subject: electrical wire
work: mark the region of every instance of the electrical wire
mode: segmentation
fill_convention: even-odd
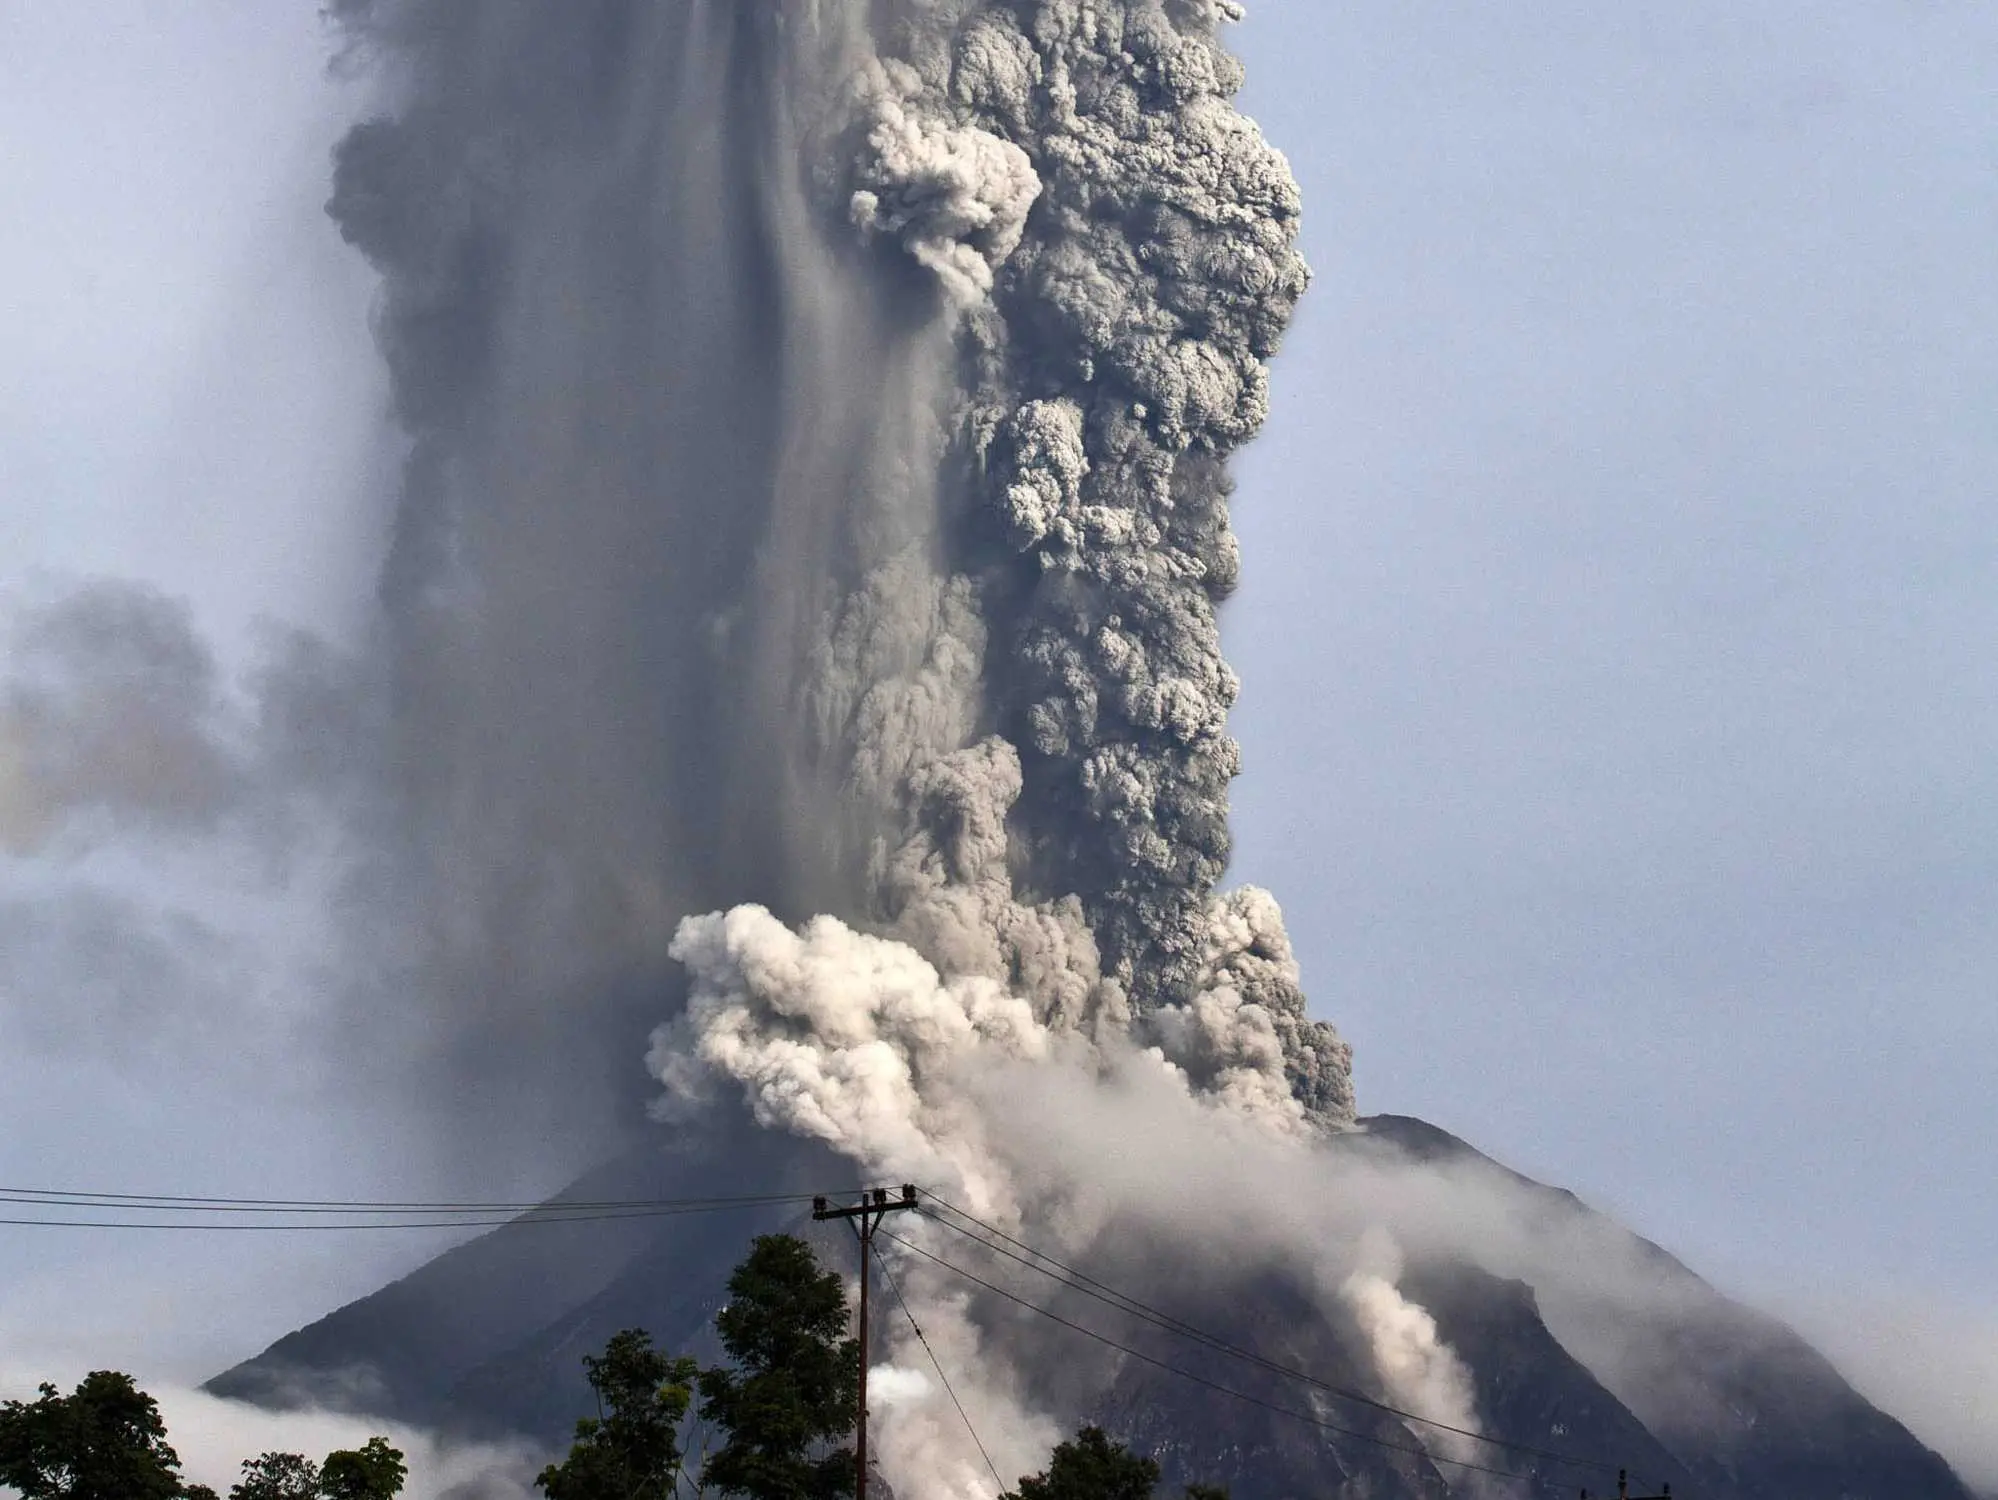
[[[1384,1450],[1403,1453],[1467,1471],[1553,1489],[1565,1489],[1565,1482],[1538,1474],[1505,1469],[1434,1454],[1424,1448],[1400,1444],[1319,1418],[1316,1414],[1280,1405],[1140,1351],[997,1285],[883,1228],[876,1232],[909,1251],[1013,1303],[1129,1357],[1223,1395]]]
[[[750,1210],[810,1201],[812,1193],[779,1193],[707,1197],[540,1201],[308,1199],[151,1194],[0,1186],[0,1204],[61,1210],[300,1219],[304,1222],[247,1222],[223,1220],[0,1217],[0,1226],[203,1232],[297,1232],[435,1229],[505,1229],[533,1225],[666,1218],[698,1213]],[[926,1218],[983,1248],[1153,1327],[1341,1400],[1525,1456],[1608,1474],[1617,1466],[1500,1439],[1401,1409],[1240,1347],[1115,1289],[926,1190],[926,1201],[968,1222],[983,1234],[923,1209]],[[1544,1477],[1431,1455],[1271,1402],[1143,1353],[986,1280],[884,1229],[894,1243],[1004,1298],[1133,1358],[1226,1395],[1357,1440],[1479,1473],[1546,1484]],[[995,1480],[1005,1485],[891,1273],[884,1267],[889,1283]],[[369,1218],[330,1222],[322,1216],[365,1213]]]
[[[1311,1413],[1274,1403],[1138,1350],[1010,1291],[890,1231],[879,1229],[877,1233],[907,1250],[1004,1299],[1127,1356],[1221,1394],[1387,1450],[1404,1453],[1491,1476],[1549,1485],[1556,1482],[1541,1476],[1432,1455],[1425,1448],[1396,1444],[1368,1433],[1334,1424]]]
[[[920,1327],[890,1268],[884,1263],[877,1262],[918,1340],[928,1355],[944,1387],[1002,1494],[1006,1493],[1006,1485],[961,1401],[958,1397],[938,1357]]]
[[[749,1210],[807,1202],[813,1194],[793,1193],[678,1199],[650,1199],[517,1203],[442,1202],[427,1204],[410,1201],[230,1199],[40,1190],[0,1189],[0,1203],[80,1213],[95,1209],[124,1214],[259,1215],[265,1223],[182,1217],[174,1219],[26,1216],[0,1218],[3,1226],[209,1232],[282,1232],[475,1228],[496,1229],[542,1224],[585,1223],[627,1219],[656,1219],[699,1213]],[[331,1223],[319,1215],[364,1214],[370,1216]]]
[[[1120,1292],[930,1193],[929,1200],[1026,1253],[1021,1255],[934,1214],[925,1214],[930,1221],[959,1233],[997,1254],[1148,1324],[1264,1370],[1309,1385],[1326,1395],[1524,1456],[1602,1473],[1620,1472],[1617,1466],[1503,1439],[1402,1409],[1241,1347]]]
[[[646,1209],[695,1205],[749,1204],[784,1201],[808,1201],[815,1195],[801,1192],[679,1198],[488,1200],[442,1200],[294,1199],[123,1193],[65,1189],[37,1189],[0,1186],[0,1202],[47,1203],[53,1206],[157,1207],[202,1212],[239,1211],[518,1212],[555,1207],[591,1210]]]

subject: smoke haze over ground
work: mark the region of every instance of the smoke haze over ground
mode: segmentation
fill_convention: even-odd
[[[685,978],[670,952],[681,915],[763,902],[791,946],[815,912],[904,944],[883,967],[930,963],[974,1017],[1026,998],[1032,1026],[1085,1032],[1084,1075],[1104,1065],[1094,1024],[1133,1003],[1197,1094],[1255,1105],[1298,1093],[1331,1118],[1350,1110],[1343,1051],[1305,1026],[1290,945],[1261,897],[1207,906],[1228,851],[1216,809],[1234,753],[1218,722],[1234,688],[1213,636],[1213,607],[1234,579],[1217,458],[1261,419],[1260,367],[1300,285],[1289,182],[1218,100],[1230,66],[1203,47],[1171,49],[1060,27],[1125,7],[1048,7],[1049,31],[1015,38],[980,7],[943,7],[879,47],[846,28],[780,43],[707,6],[647,32],[610,4],[571,27],[528,5],[458,13],[477,37],[426,31],[421,7],[345,7],[399,126],[371,126],[343,147],[335,216],[386,274],[380,317],[410,451],[388,535],[380,617],[316,619],[341,645],[249,647],[155,591],[97,585],[21,612],[25,647],[0,719],[0,839],[35,865],[0,917],[9,995],[79,993],[8,1022],[40,1055],[110,1057],[210,1067],[220,1036],[305,1060],[297,1088],[390,1102],[419,1078],[453,1125],[443,1156],[531,1176],[589,1151],[650,1086],[637,1060]],[[1058,59],[1078,83],[1073,113],[1021,111],[1017,79]],[[220,911],[160,910],[145,880],[223,889]],[[333,931],[265,902],[261,872],[280,866]],[[1166,119],[1141,150],[1103,150],[1101,122],[1130,120]],[[667,150],[690,119],[735,121],[704,153]],[[492,93],[443,87],[440,56]],[[1303,817],[1315,812],[1310,776],[1286,784]],[[832,73],[866,79],[850,96],[812,82]],[[690,53],[730,59],[717,70],[673,68]],[[811,159],[830,175],[788,178],[782,164]],[[365,470],[364,443],[323,469]],[[316,149],[296,171],[322,197]]]

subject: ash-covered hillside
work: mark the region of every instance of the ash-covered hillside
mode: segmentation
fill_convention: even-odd
[[[1590,1300],[1606,1294],[1587,1265],[1543,1272],[1540,1286],[1461,1259],[1411,1260],[1402,1280],[1471,1375],[1473,1408],[1488,1441],[1459,1440],[1460,1464],[1435,1448],[1437,1433],[1392,1412],[1329,1393],[1332,1387],[1399,1406],[1377,1377],[1367,1334],[1277,1274],[1171,1273],[1169,1247],[1151,1246],[1151,1307],[1267,1362],[1205,1347],[958,1240],[952,1261],[1135,1352],[1126,1355],[986,1294],[978,1311],[993,1337],[1037,1345],[1042,1397],[1061,1422],[1095,1421],[1161,1461],[1168,1481],[1226,1482],[1238,1500],[1339,1496],[1377,1500],[1490,1493],[1500,1470],[1557,1490],[1605,1492],[1605,1466],[1694,1500],[1784,1500],[1811,1494],[1858,1500],[1972,1500],[1946,1463],[1864,1398],[1788,1327],[1724,1297],[1662,1249],[1618,1229],[1572,1196],[1511,1173],[1448,1133],[1409,1117],[1379,1116],[1339,1142],[1340,1151],[1378,1163],[1439,1167],[1480,1176],[1546,1214],[1550,1226],[1621,1244],[1650,1277],[1650,1298],[1616,1274],[1616,1330],[1594,1326]],[[850,1265],[850,1234],[817,1232],[800,1206],[515,1228],[490,1232],[278,1342],[208,1383],[212,1393],[271,1407],[323,1405],[480,1436],[519,1436],[556,1448],[589,1401],[580,1361],[623,1327],[645,1326],[664,1346],[714,1357],[710,1326],[727,1275],[753,1233],[783,1228],[815,1237],[830,1264]],[[691,1150],[644,1144],[561,1195],[574,1202],[706,1196],[714,1191],[713,1137]],[[753,1130],[731,1133],[741,1180],[772,1191],[850,1187],[850,1170],[828,1153]],[[873,1304],[883,1321],[901,1316],[885,1296]]]

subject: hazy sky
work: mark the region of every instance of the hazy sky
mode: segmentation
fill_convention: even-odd
[[[1238,870],[1284,900],[1317,1007],[1355,1042],[1363,1109],[1419,1113],[1621,1215],[1729,1288],[1792,1312],[1867,1386],[1996,1480],[1998,1411],[1998,1008],[1989,999],[1998,958],[1998,535],[1985,504],[1998,479],[1998,286],[1988,268],[1998,232],[1998,12],[1981,0],[1679,0],[1649,3],[1262,0],[1236,38],[1251,68],[1247,102],[1303,179],[1316,286],[1276,373],[1277,415],[1240,470],[1246,580],[1226,624],[1244,685]],[[380,380],[367,340],[368,277],[322,219],[326,150],[355,101],[324,74],[324,39],[308,5],[0,2],[0,594],[14,603],[82,575],[142,576],[191,599],[204,627],[240,654],[260,614],[339,632],[360,609],[377,541]],[[0,1182],[190,1192],[413,1191],[424,1169],[398,1155],[394,1119],[347,1117],[254,1026],[126,1027],[166,996],[223,992],[240,974],[156,972],[131,953],[84,968],[92,900],[202,885],[204,921],[256,934],[273,954],[306,940],[312,914],[222,858],[183,866],[0,864]],[[0,1348],[200,1376],[420,1256],[410,1243],[246,1236],[164,1244],[0,1227]],[[263,996],[273,1010],[310,1008],[310,993]]]
[[[1354,1042],[1362,1107],[1420,1113],[1620,1214],[1727,1285],[1792,1307],[1853,1362],[1929,1367],[1965,1431],[1998,1431],[1998,585],[1998,286],[1990,267],[1998,232],[1998,8],[1946,0],[1300,4],[1266,0],[1237,35],[1251,76],[1247,102],[1301,176],[1316,285],[1276,373],[1276,419],[1241,467],[1245,581],[1227,625],[1244,681],[1238,870],[1282,895],[1315,1002]],[[1882,1318],[1861,1308],[1912,1308],[1950,1347],[1870,1340]]]

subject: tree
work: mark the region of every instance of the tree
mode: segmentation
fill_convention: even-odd
[[[359,1450],[341,1450],[329,1453],[320,1468],[320,1493],[324,1500],[392,1500],[399,1494],[407,1473],[403,1453],[389,1444],[385,1438],[374,1435]]]
[[[1084,1426],[1074,1439],[1057,1445],[1044,1474],[1021,1478],[1017,1491],[1003,1500],[1149,1500],[1161,1474],[1157,1462],[1135,1455],[1094,1426]]]
[[[242,1464],[242,1477],[231,1489],[228,1500],[321,1500],[321,1471],[319,1465],[299,1454],[282,1452],[267,1452]]]
[[[166,1439],[165,1426],[155,1401],[121,1372],[93,1371],[66,1397],[54,1385],[43,1383],[33,1404],[12,1400],[0,1404],[0,1485],[13,1488],[26,1500],[177,1500],[183,1494],[178,1457]]]
[[[854,1493],[852,1449],[831,1446],[851,1432],[858,1393],[858,1341],[848,1335],[849,1309],[839,1276],[820,1267],[807,1243],[790,1235],[760,1236],[728,1282],[730,1301],[715,1318],[721,1342],[734,1367],[700,1370],[701,1414],[724,1439],[703,1465],[702,1480],[725,1494],[764,1500],[829,1500]]]
[[[569,1456],[560,1464],[545,1467],[535,1484],[552,1500],[671,1500],[683,1466],[679,1429],[692,1401],[696,1367],[691,1357],[671,1358],[653,1349],[648,1333],[630,1328],[614,1335],[601,1356],[585,1356],[584,1365],[599,1406],[599,1415],[578,1420]]]

